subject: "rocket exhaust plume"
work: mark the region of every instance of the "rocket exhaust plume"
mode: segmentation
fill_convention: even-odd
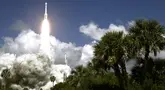
[[[40,38],[41,36],[41,41],[40,48],[41,52],[49,56],[50,54],[50,27],[48,18],[47,9],[47,3],[45,3],[45,9],[44,20],[42,22],[41,31]]]

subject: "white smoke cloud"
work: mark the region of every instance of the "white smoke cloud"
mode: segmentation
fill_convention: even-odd
[[[154,54],[155,53],[150,53],[150,57],[154,58],[155,59],[165,59],[165,51],[164,50],[159,52],[158,52],[156,57]]]
[[[31,30],[26,30],[24,31],[23,31],[15,38],[8,37],[4,38],[4,42],[5,42],[2,48],[1,47],[0,58],[0,73],[6,68],[10,69],[12,81],[13,85],[11,86],[14,88],[22,88],[27,87],[32,89],[33,88],[37,89],[37,88],[41,87],[45,90],[49,90],[51,86],[52,88],[52,83],[50,82],[49,77],[53,75],[54,76],[56,77],[56,83],[64,81],[63,80],[63,76],[64,72],[67,76],[70,74],[71,68],[72,68],[80,64],[84,64],[88,62],[92,56],[92,48],[90,44],[82,47],[78,47],[75,45],[71,43],[67,43],[59,41],[59,40],[52,36],[50,36],[51,48],[51,53],[52,59],[48,60],[45,56],[44,58],[41,53],[39,48],[40,44],[40,35]],[[65,52],[67,55],[67,59],[68,65],[65,65],[65,61],[64,54]],[[83,61],[83,60],[87,60],[88,61]],[[22,77],[17,77],[17,76],[21,76]],[[1,77],[0,77],[1,80],[3,78]]]
[[[22,90],[23,89],[20,85],[14,84],[10,86],[12,87],[11,88],[15,90]]]
[[[51,36],[51,44],[53,48],[52,48],[54,52],[54,55],[53,55],[55,59],[55,63],[58,64],[65,64],[65,52],[67,56],[67,61],[69,66],[74,67],[76,66],[79,61],[80,60],[83,47],[75,47],[77,46],[71,43],[65,43],[60,41],[55,38],[56,37]]]
[[[96,24],[92,22],[87,25],[82,25],[80,28],[80,32],[81,32],[95,40],[100,40],[103,35],[105,35],[105,33],[109,32],[118,31],[116,32],[120,31],[123,31],[126,35],[127,33],[127,32],[124,26],[122,25],[118,25],[110,24],[108,28],[98,28],[100,27]]]
[[[2,52],[6,53],[10,53],[14,55],[19,56],[25,54],[34,54],[39,53],[40,39],[40,35],[35,33],[34,31],[30,30],[25,30],[27,31],[22,31],[15,39],[8,37],[4,38],[4,41],[5,43],[1,50]],[[58,64],[64,64],[65,62],[64,57],[64,53],[68,54],[67,55],[67,58],[69,66],[73,67],[77,66],[75,65],[76,61],[78,63],[81,58],[82,54],[82,49],[84,53],[84,48],[86,48],[90,46],[91,45],[86,45],[83,47],[78,47],[75,45],[71,43],[67,43],[59,41],[59,40],[52,36],[50,36],[51,47],[52,55],[55,59],[55,63]]]
[[[33,31],[31,30],[25,30],[27,31],[22,31],[15,39],[8,37],[4,38],[4,43],[5,43],[3,47],[2,46],[2,50],[6,53],[12,53],[18,55],[20,55],[30,53],[38,53],[39,51],[40,40],[40,36]]]
[[[79,64],[80,65],[86,66],[88,62],[90,62],[92,60],[93,56],[93,49],[92,45],[85,45],[82,50],[82,54]]]
[[[136,60],[134,59],[132,59],[127,62],[126,63],[126,69],[129,75],[130,73],[131,75],[131,71],[135,64],[136,64]]]

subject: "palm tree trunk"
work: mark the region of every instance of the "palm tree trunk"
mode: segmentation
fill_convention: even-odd
[[[120,70],[117,62],[116,64],[115,62],[114,67],[115,75],[118,79],[120,87],[123,89],[124,89],[123,81]]]
[[[147,65],[149,54],[149,49],[146,49],[145,56],[145,62],[144,60],[145,69],[146,71]]]
[[[127,90],[128,84],[128,78],[126,68],[125,63],[122,59],[120,64],[122,71],[123,83],[125,89]]]
[[[149,52],[149,47],[150,46],[146,45],[145,50],[145,58],[144,56],[145,60],[144,58],[144,64],[143,75],[143,79],[142,83],[144,83],[145,80],[148,75],[148,68],[149,56],[150,50]]]
[[[54,86],[54,80],[53,82],[53,88]]]

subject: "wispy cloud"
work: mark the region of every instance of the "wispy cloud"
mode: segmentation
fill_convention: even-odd
[[[92,22],[87,25],[82,25],[80,28],[80,32],[86,35],[95,40],[100,40],[103,35],[105,35],[105,33],[110,32],[117,31],[115,32],[122,31],[126,34],[127,34],[127,32],[124,26],[122,25],[120,25],[110,24],[108,28],[98,28],[100,27],[96,24]]]

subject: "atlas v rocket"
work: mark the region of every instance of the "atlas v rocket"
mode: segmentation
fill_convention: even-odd
[[[48,18],[47,9],[47,2],[45,2],[45,10],[44,19],[47,19]]]

